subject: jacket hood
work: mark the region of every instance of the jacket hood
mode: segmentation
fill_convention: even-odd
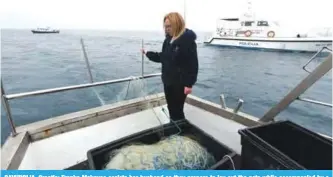
[[[197,37],[196,33],[192,30],[186,28],[184,32],[179,38],[174,41],[175,43],[179,43],[179,42],[183,43],[183,42],[187,43],[188,42],[194,41],[198,38]]]

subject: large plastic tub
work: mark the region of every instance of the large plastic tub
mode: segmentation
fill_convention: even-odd
[[[135,142],[139,142],[147,144],[152,144],[157,142],[161,139],[156,128],[152,128],[126,137],[106,144],[95,148],[88,151],[87,154],[89,166],[90,170],[101,170],[103,167],[110,159],[109,153],[114,150],[118,149],[125,145],[131,144]],[[198,128],[191,124],[186,120],[181,120],[176,122],[175,122],[182,131],[181,135],[193,135],[203,147],[205,147],[209,153],[210,153],[215,157],[216,161],[222,160],[225,155],[229,155],[233,160],[236,170],[239,164],[240,156],[230,149],[217,141],[212,137],[208,135],[204,132]],[[169,136],[178,133],[180,129],[178,129],[173,122],[168,124],[164,125],[164,136]],[[213,165],[212,169],[233,169],[233,166],[230,160],[226,160],[224,157],[224,162]]]
[[[65,170],[89,170],[88,160],[86,160],[82,162],[69,167],[64,169]]]
[[[274,123],[238,130],[241,137],[242,150],[241,155],[241,169],[293,169],[326,170],[332,170],[332,140],[324,137],[300,126],[290,121],[279,121]]]

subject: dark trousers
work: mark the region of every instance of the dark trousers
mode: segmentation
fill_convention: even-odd
[[[184,86],[174,85],[164,85],[164,90],[167,103],[167,105],[169,112],[170,118],[175,121],[183,119],[185,119],[184,111],[183,111],[185,100],[187,95],[184,94]]]

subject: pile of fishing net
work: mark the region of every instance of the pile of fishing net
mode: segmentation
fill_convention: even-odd
[[[215,164],[215,160],[213,156],[203,147],[199,143],[192,139],[186,136],[173,135],[162,140],[153,145],[137,144],[129,145],[114,151],[111,154],[111,160],[105,165],[105,169],[130,170],[203,170],[208,168]]]

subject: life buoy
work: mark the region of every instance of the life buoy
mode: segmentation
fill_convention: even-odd
[[[267,37],[273,38],[274,36],[275,38],[275,32],[274,31],[270,31],[267,33]]]
[[[252,34],[253,33],[249,30],[246,30],[248,31],[244,31],[246,32],[244,33],[246,37],[250,37]]]

